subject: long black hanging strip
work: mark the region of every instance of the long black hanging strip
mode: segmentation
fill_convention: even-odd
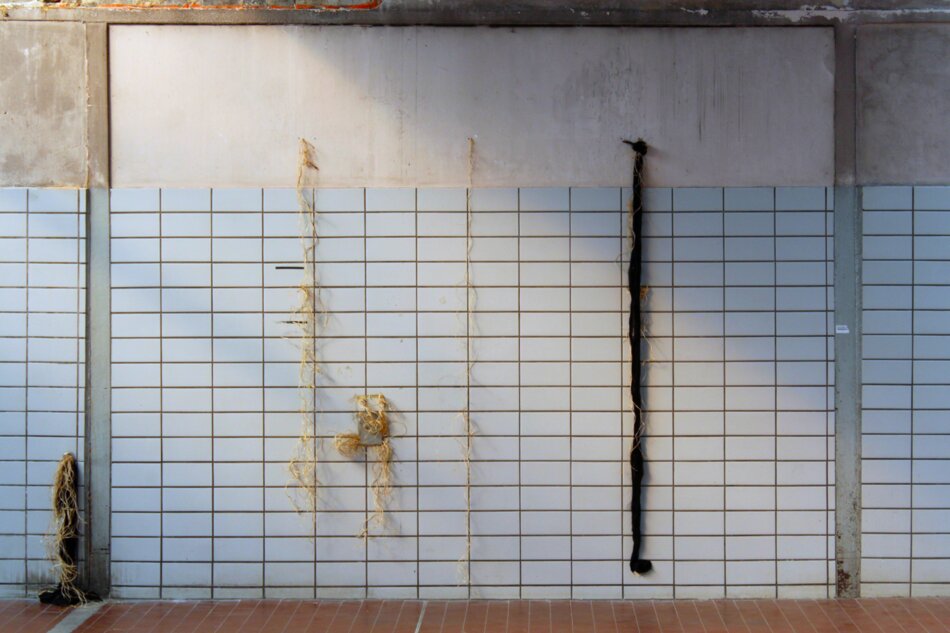
[[[643,203],[642,196],[642,173],[644,156],[647,152],[647,145],[641,138],[635,142],[624,140],[634,151],[634,162],[632,178],[632,192],[631,219],[632,241],[628,274],[628,286],[630,294],[629,327],[628,335],[631,349],[631,365],[632,375],[630,389],[633,406],[633,443],[630,455],[632,482],[631,516],[632,522],[633,547],[630,562],[630,570],[637,574],[644,574],[652,569],[651,561],[640,558],[642,538],[641,526],[642,504],[641,499],[644,462],[642,447],[642,439],[644,428],[642,411],[641,378],[641,320],[642,222]]]

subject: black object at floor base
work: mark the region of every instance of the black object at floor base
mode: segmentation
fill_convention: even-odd
[[[633,573],[640,575],[648,572],[652,570],[652,565],[651,561],[647,560],[639,559],[641,560],[630,560],[630,568]]]
[[[44,590],[39,593],[39,601],[43,604],[48,604],[58,606],[77,606],[89,602],[97,602],[102,599],[95,592],[87,592],[77,589],[68,592],[64,592],[61,585],[56,586],[56,587]]]

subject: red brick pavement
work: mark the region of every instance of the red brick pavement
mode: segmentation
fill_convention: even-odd
[[[75,630],[80,633],[132,632],[151,633],[285,633],[308,632],[331,633],[492,633],[499,632],[522,633],[571,631],[585,633],[950,633],[950,598],[908,598],[846,600],[584,601],[329,601],[255,600],[204,602],[108,602]],[[0,633],[47,632],[70,611],[21,600],[0,602]]]

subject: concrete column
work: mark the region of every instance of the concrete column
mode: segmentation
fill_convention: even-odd
[[[836,185],[834,190],[835,336],[835,486],[836,504],[835,537],[836,593],[839,598],[851,598],[860,596],[861,524],[861,294],[862,228],[859,198],[856,186],[855,67],[855,26],[838,23],[835,27],[836,61],[835,66],[835,151]]]
[[[86,350],[85,471],[86,515],[85,538],[86,555],[85,582],[87,587],[105,597],[110,591],[111,460],[111,391],[110,198],[108,35],[108,24],[86,24],[87,117],[86,141],[87,147],[86,209],[87,213]]]

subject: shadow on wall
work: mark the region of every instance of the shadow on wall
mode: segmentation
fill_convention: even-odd
[[[113,183],[120,186],[290,186],[295,173],[297,138],[313,141],[319,166],[317,186],[467,186],[467,138],[478,138],[479,163],[474,186],[559,185],[566,181],[586,185],[615,185],[628,182],[630,155],[620,138],[643,136],[657,149],[650,166],[650,184],[711,185],[800,185],[832,182],[832,38],[830,29],[510,29],[458,28],[116,26],[111,30]],[[783,147],[781,161],[775,160],[775,147]]]
[[[768,524],[783,525],[775,513],[803,513],[808,533],[823,546],[806,557],[817,565],[829,553],[820,538],[828,535],[829,472],[827,362],[827,245],[825,241],[827,211],[764,213],[688,210],[675,214],[659,205],[647,217],[647,313],[652,345],[647,350],[657,362],[648,368],[648,456],[653,459],[648,475],[646,553],[669,567],[674,483],[678,488],[676,510],[682,521],[700,511],[709,519],[706,526],[678,524],[677,538],[725,538],[730,535],[727,521],[748,512],[768,515]],[[264,415],[253,413],[241,418],[264,438],[258,450],[271,470],[215,469],[215,487],[274,487],[273,473],[281,472],[282,441],[297,428],[296,351],[291,325],[281,325],[297,302],[293,295],[301,271],[275,269],[281,262],[300,260],[296,212],[291,199],[285,213],[259,212],[259,194],[245,211],[163,212],[165,265],[200,250],[203,281],[195,288],[165,289],[167,336],[191,338],[205,350],[216,344],[214,384],[209,371],[200,398],[209,413],[214,399],[217,434],[207,424],[201,430],[206,459],[226,464],[226,425],[247,398],[259,396]],[[326,238],[318,258],[326,268],[347,261],[364,273],[367,266],[408,261],[414,271],[419,256],[398,240],[445,239],[440,286],[424,296],[431,310],[450,317],[440,347],[449,356],[442,361],[458,360],[465,323],[452,314],[464,311],[464,294],[458,286],[464,265],[464,222],[451,224],[451,213],[438,214],[445,227],[424,233],[407,223],[416,213],[418,191],[410,190],[356,191],[353,213],[322,213],[317,233]],[[520,243],[562,240],[563,254],[537,247],[531,252],[553,276],[546,286],[565,292],[571,283],[566,265],[555,275],[553,259],[598,263],[578,288],[607,288],[615,292],[608,310],[615,320],[597,336],[612,339],[612,354],[624,345],[622,312],[628,304],[623,291],[624,214],[617,210],[604,213],[565,210],[509,212],[515,222],[489,233],[497,238],[519,240],[507,258],[514,262],[529,256],[516,248]],[[422,307],[386,304],[385,291],[401,289],[392,269],[376,279],[380,287],[362,277],[328,283],[328,335],[336,339],[320,349],[328,355],[332,346],[353,339],[363,349],[367,316],[401,317]],[[352,396],[364,390],[360,350],[351,364],[339,355],[327,364],[319,408],[330,413],[319,429],[324,436],[352,429]],[[360,481],[366,466],[340,461],[330,449],[325,455],[323,512],[352,511],[353,498],[341,489]],[[609,387],[617,397],[617,425],[606,466],[612,472],[609,486],[630,485],[624,461],[630,430],[630,417],[619,415],[630,406],[619,398],[629,380],[628,368],[619,365]],[[480,461],[497,446],[490,433],[480,437],[472,473],[476,481],[491,481],[499,463]],[[374,222],[377,237],[391,236],[393,244],[369,260],[362,251],[368,226],[361,221]],[[369,194],[400,200],[400,212],[362,211]],[[407,414],[405,435],[414,435],[413,404],[402,404],[403,387],[382,388]],[[540,306],[509,308],[518,316],[541,317],[567,310]],[[288,368],[287,372],[267,367],[263,349],[267,345]],[[229,356],[225,343],[233,339],[243,351],[245,334],[252,357]],[[452,442],[441,458],[457,471],[462,454]],[[155,308],[154,289],[148,298],[132,294],[122,301],[133,309],[139,301]],[[456,411],[464,408],[464,398],[440,400],[439,410]],[[415,474],[397,462],[397,478],[412,488]],[[451,387],[458,362],[433,384]],[[418,335],[412,318],[412,332],[390,331],[388,341]],[[366,306],[367,291],[380,290],[381,305]],[[727,436],[744,438],[745,447],[726,445]],[[173,386],[188,388],[183,367]],[[397,445],[396,453],[412,464],[414,457]],[[600,454],[584,465],[599,472]],[[805,478],[776,480],[798,469]],[[214,233],[216,262],[212,270],[210,237]],[[276,288],[261,280],[282,274]],[[677,386],[672,385],[672,360],[677,362]],[[727,468],[741,472],[738,480],[727,479]],[[394,511],[406,513],[405,507],[397,494]],[[771,210],[773,190],[760,205]],[[718,193],[723,190],[696,190],[696,195]],[[520,282],[503,280],[501,286],[521,286]],[[676,576],[689,584],[691,576],[685,572]],[[408,284],[412,301],[417,301],[413,284]],[[746,499],[726,498],[732,490]],[[412,237],[392,237],[406,232],[410,225]],[[493,300],[486,286],[485,307]],[[667,582],[662,575],[646,583]],[[199,450],[197,437],[188,450]],[[220,209],[240,208],[223,202]],[[776,364],[778,354],[789,367]],[[491,375],[478,381],[492,385]],[[578,238],[568,248],[567,236]],[[491,309],[478,314],[491,319]],[[794,364],[799,371],[782,373]],[[121,247],[113,252],[136,253]],[[278,234],[272,246],[265,240]],[[574,422],[585,423],[583,412]],[[417,365],[418,356],[405,364]]]

